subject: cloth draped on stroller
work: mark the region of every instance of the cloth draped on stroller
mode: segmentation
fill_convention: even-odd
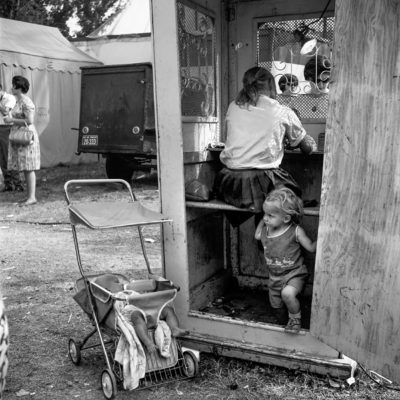
[[[130,281],[122,275],[116,274],[104,274],[88,277],[88,280],[99,320],[102,327],[112,334],[119,335],[118,343],[115,354],[114,359],[123,366],[123,380],[124,388],[130,390],[137,388],[139,384],[139,380],[144,377],[146,372],[160,369],[160,361],[164,369],[176,365],[178,354],[175,341],[171,340],[171,332],[165,321],[160,320],[160,315],[163,308],[172,303],[176,296],[178,290],[169,281],[162,279],[158,280],[152,279],[128,282]],[[142,314],[161,356],[156,360],[146,352],[135,331],[130,319],[130,314],[134,311],[138,311]],[[76,283],[77,292],[73,298],[91,318],[92,313],[82,277]],[[154,290],[146,293],[140,293],[134,289],[141,290],[145,288]],[[129,286],[127,290],[122,289]]]

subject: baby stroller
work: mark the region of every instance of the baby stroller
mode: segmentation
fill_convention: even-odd
[[[171,221],[161,214],[144,207],[136,198],[130,186],[126,181],[118,179],[92,179],[88,180],[69,180],[64,186],[78,265],[81,276],[76,282],[76,292],[74,299],[88,316],[94,327],[90,333],[81,341],[70,338],[68,344],[68,351],[71,361],[76,365],[80,365],[82,352],[87,349],[101,347],[107,364],[101,375],[101,384],[104,396],[108,399],[114,398],[117,392],[117,386],[122,382],[125,389],[142,389],[182,379],[193,378],[198,372],[198,352],[182,347],[177,339],[165,333],[165,327],[159,319],[162,310],[173,302],[179,289],[174,283],[152,273],[146,251],[141,227],[145,225],[167,223]],[[131,281],[121,274],[106,274],[86,275],[82,263],[77,234],[77,224],[91,229],[100,230],[137,226],[142,251],[148,273],[148,279]],[[122,185],[127,201],[72,201],[70,196],[72,192],[71,187],[90,185],[111,185]],[[144,317],[147,323],[149,337],[160,346],[160,339],[165,352],[160,351],[150,353],[138,342],[134,327],[130,324],[124,313],[127,309],[139,310]],[[98,332],[99,343],[89,344],[89,339]]]

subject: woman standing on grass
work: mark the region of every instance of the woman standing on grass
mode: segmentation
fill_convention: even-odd
[[[26,95],[30,86],[29,82],[24,76],[14,76],[12,79],[12,92],[17,100],[16,104],[9,117],[4,118],[4,122],[13,124],[11,131],[27,124],[33,133],[33,140],[28,146],[9,144],[8,163],[8,170],[23,171],[27,185],[28,195],[26,199],[19,204],[22,206],[28,206],[36,203],[36,176],[35,171],[40,169],[40,147],[38,134],[33,124],[34,120],[35,107],[31,99]]]

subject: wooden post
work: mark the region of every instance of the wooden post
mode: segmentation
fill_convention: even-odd
[[[397,307],[400,301],[400,275],[399,271],[400,249],[400,134],[400,84],[396,68],[399,52],[400,2],[387,0],[336,0],[334,59],[327,126],[322,191],[321,212],[316,263],[311,333],[326,343],[387,377],[400,381],[399,344],[400,316]]]

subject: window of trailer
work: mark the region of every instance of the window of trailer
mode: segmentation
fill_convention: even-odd
[[[189,117],[216,117],[216,59],[215,54],[216,42],[215,21],[213,17],[207,14],[207,12],[191,6],[178,2],[177,5],[178,29],[179,47],[179,54],[181,78],[181,98],[182,116]]]
[[[256,20],[256,50],[257,64],[267,69],[274,75],[277,89],[277,100],[290,107],[296,109],[302,120],[309,120],[326,119],[327,113],[329,85],[331,64],[331,58],[334,34],[334,17],[300,19],[293,16],[293,19],[282,20],[266,19]],[[316,62],[321,59],[322,66],[310,75],[308,66]],[[314,47],[306,48],[314,43]]]

